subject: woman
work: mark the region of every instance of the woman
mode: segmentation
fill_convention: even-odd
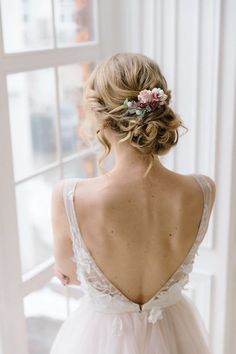
[[[85,106],[91,120],[95,118],[98,139],[104,146],[107,154],[113,149],[116,161],[112,170],[97,177],[85,179],[79,178],[64,179],[55,185],[52,195],[52,222],[54,237],[55,271],[64,284],[80,285],[85,295],[78,302],[78,307],[67,319],[61,327],[51,349],[51,354],[205,354],[211,353],[206,329],[196,307],[182,291],[188,282],[198,248],[206,233],[215,198],[216,186],[210,177],[200,174],[183,175],[170,170],[163,166],[159,158],[177,144],[181,127],[185,128],[181,119],[170,107],[171,93],[157,63],[142,54],[118,53],[98,64],[85,85]]]

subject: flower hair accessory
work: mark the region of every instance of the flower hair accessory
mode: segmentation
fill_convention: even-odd
[[[147,90],[147,89],[140,91],[137,97],[139,101],[133,101],[135,100],[130,101],[126,98],[123,104],[128,110],[130,114],[135,114],[142,117],[147,113],[155,110],[159,105],[163,105],[168,96],[167,96],[161,88],[154,88],[151,90]]]

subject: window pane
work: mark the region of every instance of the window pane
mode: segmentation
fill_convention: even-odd
[[[24,299],[24,308],[28,332],[29,354],[49,354],[52,343],[61,325],[66,318],[68,313],[68,308],[66,294],[67,289],[61,285],[59,281],[54,277],[50,282],[41,289],[28,295]]]
[[[80,138],[80,124],[84,118],[84,114],[82,104],[83,85],[89,76],[93,68],[93,64],[85,63],[84,64],[63,66],[59,68],[59,80],[60,102],[61,135],[62,137],[62,153],[64,157],[76,153],[87,146],[83,143],[85,142]]]
[[[53,45],[52,18],[51,7],[51,1],[45,0],[37,1],[39,0],[1,0],[2,12],[3,35],[5,52],[15,52],[51,48]]]
[[[59,170],[54,170],[52,171],[31,179],[16,186],[16,200],[18,224],[20,240],[21,261],[23,273],[30,270],[30,269],[46,260],[52,256],[52,241],[51,218],[51,193],[52,187],[59,179]]]
[[[60,47],[69,46],[73,46],[82,42],[94,41],[95,37],[95,28],[94,24],[95,18],[94,13],[95,1],[91,0],[55,0],[55,13],[56,29],[57,45]]]
[[[72,286],[64,287],[56,277],[53,277],[50,282],[43,287],[43,288],[28,295],[24,299],[24,309],[28,332],[29,354],[49,354],[51,347],[60,327],[67,317],[69,315],[77,309],[79,305],[79,300],[83,293],[79,286]]]
[[[69,162],[63,164],[63,174],[64,178],[74,178],[72,177],[88,178],[92,177],[97,176],[97,165],[96,158],[97,160],[96,154],[92,153],[82,158],[75,159]]]
[[[55,126],[56,115],[55,100],[55,95],[54,72],[52,68],[10,75],[7,77],[8,86],[11,132],[15,179],[19,180],[35,170],[55,161],[57,157]]]

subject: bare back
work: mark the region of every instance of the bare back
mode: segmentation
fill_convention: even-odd
[[[105,176],[82,180],[76,185],[74,200],[75,210],[82,237],[96,262],[99,267],[110,281],[129,299],[137,303],[145,303],[162,287],[182,262],[195,240],[202,214],[204,198],[201,187],[191,175],[181,175],[170,171],[169,173],[159,177],[154,183],[150,184],[139,180],[117,179]]]

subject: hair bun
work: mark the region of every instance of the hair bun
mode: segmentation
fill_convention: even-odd
[[[94,112],[99,124],[100,132],[98,138],[105,148],[105,153],[99,160],[99,167],[102,160],[108,155],[111,150],[111,145],[104,132],[104,128],[108,126],[121,138],[120,142],[127,141],[134,147],[142,153],[148,155],[162,155],[168,152],[178,142],[179,136],[178,128],[182,127],[187,130],[179,116],[173,111],[169,105],[171,98],[171,93],[157,63],[151,59],[141,54],[131,53],[119,53],[110,57],[98,64],[90,76],[85,86],[85,108]],[[127,103],[147,88],[154,88],[166,96],[162,103],[155,109],[148,108],[143,115],[136,111],[136,104],[134,104],[134,114],[130,114],[129,107],[123,105],[125,100]],[[149,91],[144,94],[150,94]]]

